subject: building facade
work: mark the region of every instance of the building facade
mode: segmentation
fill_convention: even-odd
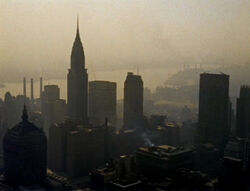
[[[42,116],[44,124],[43,125],[44,131],[46,134],[48,138],[49,136],[49,130],[50,126],[54,123],[58,123],[63,121],[65,117],[66,113],[66,101],[62,99],[60,99],[60,90],[58,86],[56,85],[48,85],[44,87],[44,91],[42,93],[41,106]]]
[[[132,74],[134,73],[128,72],[127,77],[124,84],[124,103],[123,122],[124,128],[129,129],[134,129],[141,128],[141,126],[143,118],[143,82],[141,76],[137,75]]]
[[[89,115],[90,123],[94,125],[94,126],[103,125],[105,121],[106,116],[107,117],[109,122],[114,126],[116,126],[116,84],[115,82],[101,81],[93,81],[89,82]]]
[[[75,40],[72,48],[71,57],[71,66],[68,72],[67,86],[68,90],[68,116],[74,120],[80,121],[83,124],[88,124],[88,77],[87,70],[85,67],[85,57],[83,48],[79,32],[78,21],[77,24],[77,30]]]
[[[250,130],[250,119],[248,115],[249,115],[250,111],[250,87],[248,86],[242,86],[240,90],[240,96],[237,100],[237,104],[236,123],[236,134],[237,136],[242,138],[246,138],[249,136]]]
[[[202,73],[200,76],[199,104],[199,110],[198,129],[197,134],[198,132],[198,143],[211,143],[219,149],[223,149],[227,140],[230,131],[229,114],[229,76],[224,74],[216,74]]]
[[[78,177],[85,176],[94,169],[104,164],[111,159],[118,156],[126,154],[132,154],[135,150],[137,148],[143,145],[143,141],[134,130],[122,130],[118,132],[113,130],[111,127],[97,127],[87,128],[75,123],[75,121],[66,120],[62,123],[58,124],[54,124],[50,129],[48,145],[48,151],[49,155],[48,161],[48,165],[51,170],[58,172],[62,172],[66,173],[69,177]]]

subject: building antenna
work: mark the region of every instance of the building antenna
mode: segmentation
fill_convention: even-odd
[[[77,32],[79,32],[79,13],[77,13]]]
[[[92,65],[91,61],[89,65],[92,71],[94,80],[96,80],[96,73],[93,63]],[[79,13],[77,13],[77,33],[79,33]]]

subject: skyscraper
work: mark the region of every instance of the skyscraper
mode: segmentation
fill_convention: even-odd
[[[198,132],[197,130],[198,136],[198,143],[211,143],[219,149],[223,149],[227,140],[230,128],[229,117],[229,75],[223,74],[214,74],[204,73],[200,75],[200,80],[199,103],[199,111]]]
[[[85,57],[83,48],[82,43],[80,38],[79,29],[78,18],[77,21],[77,28],[76,35],[72,49],[71,56],[71,64],[70,68],[68,72],[68,115],[71,119],[79,121],[83,124],[88,124],[88,117],[87,113],[88,107],[88,77],[87,70],[85,67]]]
[[[62,99],[60,99],[60,90],[58,86],[56,85],[47,85],[45,86],[44,87],[44,91],[42,92],[41,107],[42,115],[44,123],[43,125],[44,131],[48,138],[49,133],[49,129],[53,123],[63,122],[66,112],[66,101]]]
[[[130,129],[134,129],[142,127],[141,126],[143,115],[143,82],[141,76],[137,75],[135,75],[131,72],[128,72],[127,77],[124,84],[124,103],[123,122],[124,128]]]
[[[237,100],[237,105],[236,124],[236,135],[239,137],[246,138],[249,136],[250,130],[250,120],[249,116],[250,112],[250,87],[248,86],[242,86],[240,90],[240,96]]]
[[[113,126],[117,125],[116,124],[116,84],[115,82],[101,81],[92,81],[90,82],[89,83],[89,115],[90,121],[93,125],[97,126],[98,125],[103,125],[105,121],[106,116]]]
[[[43,99],[45,99],[49,101],[53,101],[61,99],[60,98],[60,88],[56,85],[48,85],[44,86],[44,92],[42,92]]]

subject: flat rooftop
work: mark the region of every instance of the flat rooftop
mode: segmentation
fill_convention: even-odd
[[[229,77],[229,75],[219,71],[206,71],[206,72],[199,74],[202,76],[211,76],[216,77],[214,76],[221,77]]]
[[[143,152],[143,153],[158,157],[168,160],[169,159],[172,157],[173,157],[187,153],[191,153],[192,151],[191,149],[182,147],[175,147],[168,145],[162,145],[160,146],[146,147],[142,147],[137,150],[137,152]]]

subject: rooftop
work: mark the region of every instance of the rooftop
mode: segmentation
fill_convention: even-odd
[[[147,147],[142,147],[137,150],[139,152],[143,152],[150,155],[162,158],[163,159],[168,160],[172,157],[184,154],[185,153],[191,153],[192,151],[191,149],[187,148],[179,147],[175,147],[168,145],[163,145],[159,146]]]

